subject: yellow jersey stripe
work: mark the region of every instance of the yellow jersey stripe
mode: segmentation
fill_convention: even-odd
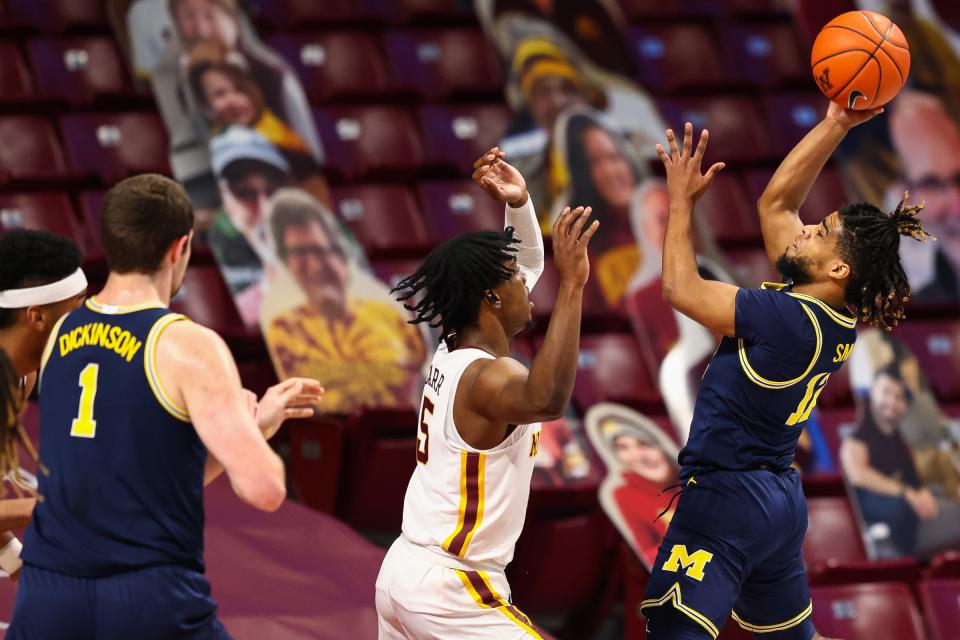
[[[738,354],[741,365],[745,373],[750,380],[759,386],[770,389],[782,389],[793,385],[803,380],[808,375],[815,365],[821,352],[823,340],[820,325],[814,313],[805,304],[801,303],[802,308],[811,320],[815,333],[816,345],[814,354],[804,372],[799,376],[791,380],[783,381],[771,381],[761,376],[753,369],[748,360],[746,352],[746,345],[743,338],[738,339]]]
[[[454,540],[462,530],[465,518],[467,499],[467,452],[462,450],[461,455],[460,493],[460,502],[458,512],[458,524],[454,530],[443,544],[443,548],[448,551]]]
[[[476,520],[473,526],[470,530],[459,553],[460,557],[464,557],[475,534],[481,526],[483,520],[485,500],[485,468],[486,454],[480,454],[478,466],[478,499]]]
[[[485,609],[496,609],[536,640],[543,640],[542,637],[532,625],[528,616],[500,596],[493,587],[486,572],[480,571],[467,572],[463,570],[454,569],[462,583],[477,605]],[[471,577],[479,580],[480,585],[487,596],[485,597],[471,580]]]
[[[857,320],[855,317],[845,315],[837,311],[821,300],[809,295],[789,292],[788,295],[816,304],[819,307],[832,319],[839,324],[847,328],[855,328]]]
[[[737,615],[735,611],[730,613],[734,620],[744,629],[756,633],[767,633],[785,630],[801,624],[807,618],[812,614],[812,600],[800,614],[782,623],[770,625],[755,625],[745,621]]]
[[[641,602],[640,609],[642,611],[646,608],[661,606],[669,602],[679,611],[699,624],[710,634],[712,638],[716,639],[719,634],[717,627],[705,616],[683,603],[679,583],[674,583],[672,587],[662,596],[656,599],[649,599]]]
[[[90,297],[85,301],[85,305],[90,309],[98,313],[109,315],[126,314],[148,309],[165,308],[161,303],[155,302],[124,306],[120,305],[107,305],[97,302],[94,297]]]
[[[186,422],[191,422],[188,411],[172,402],[162,387],[156,372],[156,349],[159,336],[170,325],[175,322],[188,319],[183,314],[171,313],[159,319],[151,329],[147,337],[144,358],[144,370],[149,385],[157,401],[166,411],[179,420]]]

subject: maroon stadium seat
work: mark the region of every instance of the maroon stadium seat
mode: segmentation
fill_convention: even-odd
[[[54,128],[48,119],[37,116],[0,116],[0,185],[9,180],[16,181],[53,181],[70,178],[75,174],[69,169]]]
[[[340,107],[314,110],[315,117],[332,169],[351,179],[370,178],[386,175],[411,177],[424,163],[424,154],[420,131],[412,114],[407,110],[395,107]]]
[[[679,329],[673,309],[663,298],[662,281],[658,278],[627,296],[626,301],[626,310],[638,339],[638,343],[645,358],[649,371],[657,371],[664,358],[679,339]]]
[[[338,496],[343,455],[345,422],[343,418],[336,416],[318,416],[310,419],[289,421],[284,427],[282,434],[288,437],[290,451],[288,469],[291,487],[300,501],[315,509],[328,513],[334,513]]]
[[[827,384],[823,389],[819,396],[817,406],[829,408],[836,407],[850,407],[853,403],[853,397],[850,379],[850,370],[849,365],[844,365],[836,372],[831,375]]]
[[[35,73],[35,84],[39,97],[64,100],[73,105],[84,105],[94,102],[97,98],[130,96],[133,92],[131,82],[112,38],[107,37],[85,38],[43,38],[29,41],[27,48]]]
[[[363,32],[334,31],[329,32],[298,34],[285,33],[272,37],[269,42],[290,64],[297,72],[311,102],[318,103],[334,100],[376,96],[387,92],[388,86],[387,70],[379,42],[372,34]]]
[[[95,175],[108,185],[135,174],[150,172],[169,174],[167,136],[163,125],[156,113],[120,113],[116,114],[70,114],[60,117],[66,143],[74,168],[78,171],[85,171]]]
[[[928,578],[943,578],[960,579],[960,551],[947,551],[938,554],[930,561],[929,566],[925,571],[924,575]]]
[[[596,403],[604,401],[619,402],[645,411],[662,406],[655,379],[647,369],[636,338],[630,333],[619,334],[612,333],[603,335],[588,335],[581,338],[577,375],[572,399],[580,411],[584,412]]]
[[[22,54],[16,43],[11,41],[0,41],[0,103],[7,104],[13,104],[27,102],[35,98],[29,70],[25,62]]]
[[[746,195],[746,190],[740,175],[734,172],[728,173],[724,171],[717,175],[711,187],[704,195],[698,205],[703,215],[705,215],[709,228],[719,243],[757,244],[761,239],[761,234],[757,209],[753,200]]]
[[[106,8],[107,3],[96,0],[6,0],[7,19],[11,25],[34,29],[46,34],[56,34],[71,30],[94,30],[106,32],[110,29]]]
[[[503,105],[454,106],[431,106],[420,109],[420,119],[423,132],[428,162],[432,165],[440,165],[454,168],[463,175],[471,175],[474,161],[499,141],[506,129],[511,118],[510,111]]]
[[[559,286],[559,276],[551,256],[547,255],[545,259],[545,266],[536,286],[530,295],[530,301],[534,304],[533,317],[545,327],[552,313]],[[584,290],[583,303],[583,323],[585,328],[590,329],[604,328],[605,321],[610,319],[612,312],[603,300],[602,293],[595,279],[591,276]]]
[[[814,604],[812,618],[817,631],[827,637],[854,640],[878,640],[882,638],[901,640],[921,640],[926,637],[923,629],[921,617],[909,587],[905,584],[891,583],[873,583],[815,587],[811,590]]]
[[[528,515],[523,532],[517,543],[514,562],[510,565],[509,574],[513,599],[529,614],[537,612],[565,613],[592,601],[601,586],[603,578],[605,548],[610,525],[600,508],[593,508],[590,512],[558,517],[535,513]]]
[[[218,268],[212,264],[191,265],[187,270],[181,290],[171,303],[171,308],[190,317],[193,321],[210,328],[224,335],[235,335],[239,332],[243,333],[243,325],[233,300]]]
[[[384,16],[380,0],[324,0],[320,3],[316,0],[270,0],[270,2],[257,2],[255,16],[275,28],[284,30],[316,25],[323,26],[348,22],[365,22],[381,20]]]
[[[446,23],[459,20],[471,20],[475,19],[472,5],[458,0],[387,0],[388,13],[391,20],[405,23],[416,21],[430,22],[439,21]]]
[[[666,26],[643,26],[632,28],[627,36],[638,60],[637,82],[652,91],[667,92],[683,89],[706,89],[726,83],[715,35],[712,29],[700,24],[678,24]]]
[[[836,210],[848,200],[844,191],[842,179],[839,170],[834,167],[827,167],[819,175],[800,210],[800,215],[803,222],[807,224],[817,224],[827,215]],[[749,196],[755,201],[759,198],[773,174],[773,170],[765,169],[749,170],[746,175]]]
[[[960,629],[960,579],[933,579],[920,582],[918,588],[923,608],[927,615],[930,630],[932,631],[931,640],[948,640],[956,637]]]
[[[919,361],[921,369],[926,375],[938,398],[942,401],[955,401],[960,399],[960,322],[931,320],[927,321],[912,320],[899,327],[897,335],[907,343]]]
[[[82,247],[86,245],[69,198],[63,193],[28,193],[24,194],[0,194],[0,234],[19,228],[38,229],[62,235],[72,240]]]
[[[334,190],[333,197],[335,211],[354,233],[369,254],[376,255],[385,252],[428,250],[431,244],[428,231],[415,196],[409,188],[399,185],[363,185],[351,187],[339,187]]]
[[[864,563],[867,559],[866,551],[851,504],[845,497],[820,497],[808,500],[808,508],[809,526],[803,546],[804,558],[807,567],[813,570],[830,565]]]
[[[421,184],[418,189],[430,233],[439,241],[466,232],[495,230],[503,227],[504,219],[504,204],[494,200],[480,188],[470,181],[429,181]]]
[[[770,133],[775,152],[778,156],[785,157],[800,140],[817,124],[822,120],[827,108],[827,100],[819,93],[791,93],[768,96],[763,101],[770,127]]]
[[[731,77],[745,83],[763,87],[777,87],[793,84],[808,83],[811,76],[810,67],[802,52],[796,33],[790,22],[761,23],[750,22],[727,25],[722,31],[721,39],[729,56]]]
[[[645,23],[650,18],[668,18],[677,19],[693,17],[711,17],[721,15],[724,11],[724,5],[729,0],[620,0],[620,4],[627,18],[634,22]]]
[[[395,287],[401,280],[413,274],[419,267],[423,259],[417,258],[415,259],[385,259],[375,260],[371,262],[371,266],[374,273],[379,279],[391,288]]]
[[[78,197],[79,208],[86,232],[88,249],[91,253],[98,254],[102,252],[102,247],[100,237],[100,212],[106,192],[102,191],[84,191]]]
[[[678,140],[682,139],[684,122],[692,122],[697,133],[703,128],[710,129],[710,141],[704,161],[706,166],[713,162],[752,162],[772,159],[773,151],[762,111],[754,100],[743,97],[726,96],[710,98],[662,99],[657,101],[662,114],[677,134]]]
[[[440,100],[453,96],[502,95],[503,81],[498,60],[492,47],[479,30],[454,28],[443,30],[389,32],[386,37],[388,57],[394,82],[400,87],[417,91],[427,99]]]
[[[829,449],[831,458],[836,468],[840,470],[839,452],[842,441],[856,426],[856,412],[851,408],[824,408],[818,412],[821,431]]]

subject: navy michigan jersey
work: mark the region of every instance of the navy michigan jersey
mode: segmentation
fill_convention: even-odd
[[[794,292],[786,285],[764,283],[760,289],[741,289],[735,297],[735,337],[725,337],[704,374],[697,399],[689,438],[678,459],[686,477],[702,469],[746,470],[763,467],[786,468],[791,464],[803,424],[808,418],[830,377],[850,357],[856,337],[856,318],[831,307],[817,298]]]
[[[40,474],[38,491],[43,500],[37,504],[25,537],[23,557],[26,564],[72,576],[94,578],[157,565],[177,565],[203,572],[203,476],[207,453],[184,409],[173,404],[158,383],[154,361],[158,337],[167,326],[186,317],[159,306],[114,307],[90,301],[63,318],[48,344],[40,379],[40,456],[50,475]]]

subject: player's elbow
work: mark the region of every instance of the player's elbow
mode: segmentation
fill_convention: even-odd
[[[241,493],[239,497],[249,505],[259,510],[267,512],[274,512],[281,506],[286,497],[286,488],[282,478],[278,481],[271,478],[255,487]]]

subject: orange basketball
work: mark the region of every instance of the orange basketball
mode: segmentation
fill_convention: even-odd
[[[871,11],[851,11],[837,16],[820,31],[813,45],[811,59],[813,75],[821,91],[831,100],[847,108],[861,110],[882,106],[893,99],[903,86],[907,78],[910,65],[910,54],[908,44],[901,30],[887,17]]]

